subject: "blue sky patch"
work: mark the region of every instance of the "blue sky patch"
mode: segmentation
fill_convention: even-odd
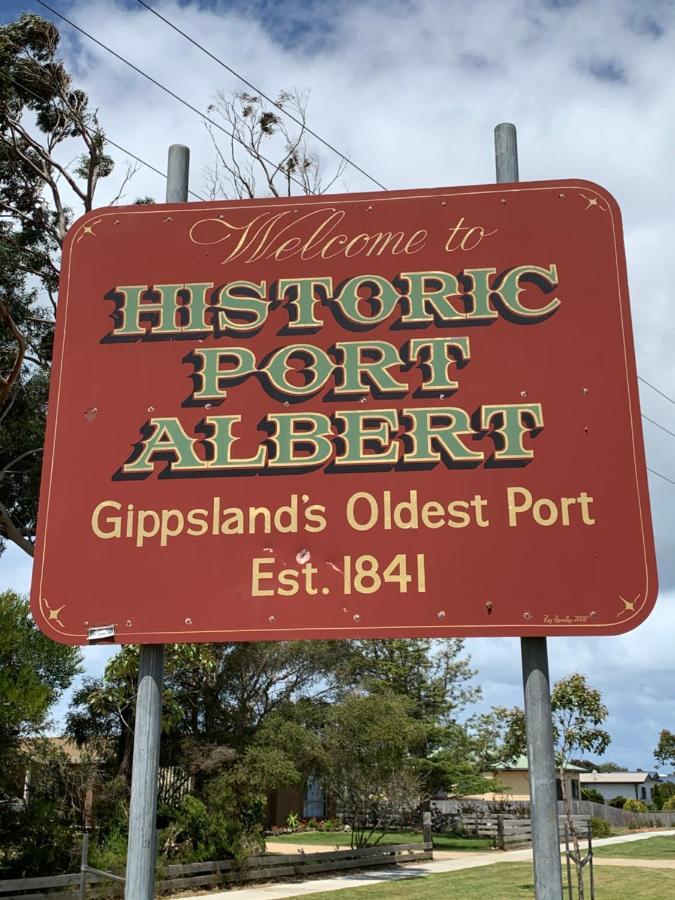
[[[609,58],[598,58],[589,60],[584,62],[581,67],[587,72],[599,81],[623,84],[628,82],[626,71],[623,65],[615,59]]]

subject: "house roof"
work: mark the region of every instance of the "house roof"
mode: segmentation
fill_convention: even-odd
[[[495,766],[492,767],[492,771],[512,771],[516,770],[528,771],[528,763],[527,756],[523,754],[517,757],[511,764],[507,764]],[[564,767],[567,772],[581,772],[586,771],[581,768],[574,765],[569,764]]]
[[[57,750],[65,753],[71,763],[78,764],[82,762],[86,752],[86,748],[81,748],[70,738],[59,736],[51,736],[44,738],[27,738],[24,743],[25,748],[29,750],[33,746],[38,746],[40,742],[47,742],[53,750]],[[93,758],[98,760],[98,753],[94,752]]]
[[[640,784],[651,778],[650,773],[644,772],[615,772],[607,773],[594,772],[590,773],[585,773],[580,775],[580,782],[590,784],[596,783],[601,784],[617,784],[621,783]]]

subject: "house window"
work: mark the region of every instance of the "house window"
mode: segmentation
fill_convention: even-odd
[[[307,782],[304,798],[303,809],[303,818],[323,818],[325,814],[325,799],[323,789],[321,784],[315,777],[310,776]]]
[[[563,799],[561,782],[559,778],[556,778],[556,791],[558,801]]]
[[[579,783],[576,779],[571,782],[571,789],[572,799],[576,800],[580,800]]]
[[[647,792],[645,786],[641,787],[641,798],[642,800],[646,800],[647,798]]]

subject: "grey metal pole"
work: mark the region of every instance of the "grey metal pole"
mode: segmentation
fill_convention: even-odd
[[[537,900],[562,900],[562,877],[555,769],[547,646],[546,637],[523,637],[521,646],[530,794],[535,892]],[[500,183],[517,182],[519,177],[516,127],[509,123],[501,123],[495,129],[496,182]]]
[[[125,900],[154,900],[157,795],[165,646],[159,644],[140,646],[139,675],[135,720],[125,892]],[[188,197],[189,147],[175,144],[169,147],[166,194],[166,202],[186,202]]]
[[[140,646],[139,677],[136,706],[128,839],[125,894],[126,900],[154,900],[157,795],[164,660],[164,644]]]
[[[535,892],[536,900],[562,900],[562,875],[554,751],[553,742],[547,647],[546,638],[542,637],[521,638],[521,645],[530,794]]]
[[[166,203],[173,203],[186,202],[188,198],[189,168],[190,151],[186,145],[174,144],[169,147],[166,192]]]
[[[517,139],[516,127],[510,123],[501,123],[495,127],[494,133],[495,137],[495,147],[496,179],[497,183],[519,182]]]

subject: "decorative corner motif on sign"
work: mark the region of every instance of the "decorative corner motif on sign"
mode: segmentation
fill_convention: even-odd
[[[602,211],[606,211],[607,207],[602,205],[602,204],[597,196],[588,196],[581,192],[579,194],[587,203],[585,209],[587,210],[592,207],[596,207]]]
[[[46,598],[40,596],[40,609],[46,621],[56,630],[65,630],[63,624],[60,619],[60,615],[66,604],[64,604],[57,608],[52,608]]]
[[[82,239],[87,235],[95,237],[97,236],[93,229],[97,225],[102,221],[102,218],[98,218],[89,224],[83,224],[78,230],[76,237],[76,243],[79,244]]]
[[[636,604],[640,598],[640,593],[631,600],[627,600],[620,595],[619,594],[619,599],[623,604],[623,608],[618,612],[616,617],[619,618],[629,612],[636,613]]]

